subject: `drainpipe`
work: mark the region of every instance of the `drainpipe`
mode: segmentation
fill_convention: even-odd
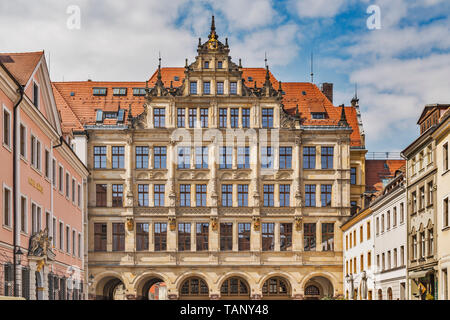
[[[17,223],[16,219],[17,209],[17,183],[18,183],[16,175],[17,171],[17,154],[16,150],[17,128],[17,117],[19,112],[18,107],[23,100],[24,92],[24,88],[16,81],[15,81],[18,86],[18,91],[20,95],[18,102],[14,105],[14,109],[13,132],[13,141],[12,145],[13,157],[13,262],[14,268],[13,272],[14,282],[13,281],[14,286],[13,290],[15,297],[17,294],[17,286],[16,255],[16,247],[18,234],[17,233]]]

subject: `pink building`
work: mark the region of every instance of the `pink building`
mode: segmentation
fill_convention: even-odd
[[[0,102],[1,112],[0,181],[1,193],[0,210],[1,214],[0,239],[0,296],[22,296],[28,299],[84,299],[86,290],[85,255],[83,248],[85,228],[86,199],[85,194],[88,170],[74,153],[71,146],[71,132],[64,129],[61,125],[61,117],[57,110],[44,54],[42,51],[28,53],[0,53]]]

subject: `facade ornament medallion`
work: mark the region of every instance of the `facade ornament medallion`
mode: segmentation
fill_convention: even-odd
[[[302,217],[295,217],[295,228],[297,232],[298,230],[298,232],[302,230],[302,221],[303,221]]]
[[[218,223],[217,219],[218,221],[217,217],[212,217],[211,220],[211,226],[213,231],[217,231],[218,229]]]
[[[127,219],[127,230],[129,231],[133,231],[134,229],[134,219],[130,217],[128,218]]]
[[[176,229],[176,218],[174,217],[169,217],[169,223],[170,231],[175,231]]]
[[[256,231],[260,231],[260,218],[258,217],[253,217],[254,230]]]

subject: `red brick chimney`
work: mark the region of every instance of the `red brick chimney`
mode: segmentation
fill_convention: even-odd
[[[321,88],[322,93],[326,96],[331,103],[333,103],[333,83],[322,83]]]

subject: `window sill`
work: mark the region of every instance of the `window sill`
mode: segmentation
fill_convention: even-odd
[[[449,226],[445,226],[441,231],[446,231],[450,230],[450,224]]]
[[[26,163],[27,165],[28,163],[28,159],[27,161],[26,156],[20,155],[20,159]]]
[[[4,143],[3,142],[3,147],[11,153],[12,153],[12,151],[11,147]]]
[[[450,169],[448,169],[442,173],[442,176],[446,175],[449,171],[450,173]]]
[[[7,225],[3,224],[3,228],[9,231],[13,231],[12,227]]]
[[[42,172],[37,168],[32,165],[30,166],[32,170],[33,170],[38,174],[41,176],[42,176]]]

